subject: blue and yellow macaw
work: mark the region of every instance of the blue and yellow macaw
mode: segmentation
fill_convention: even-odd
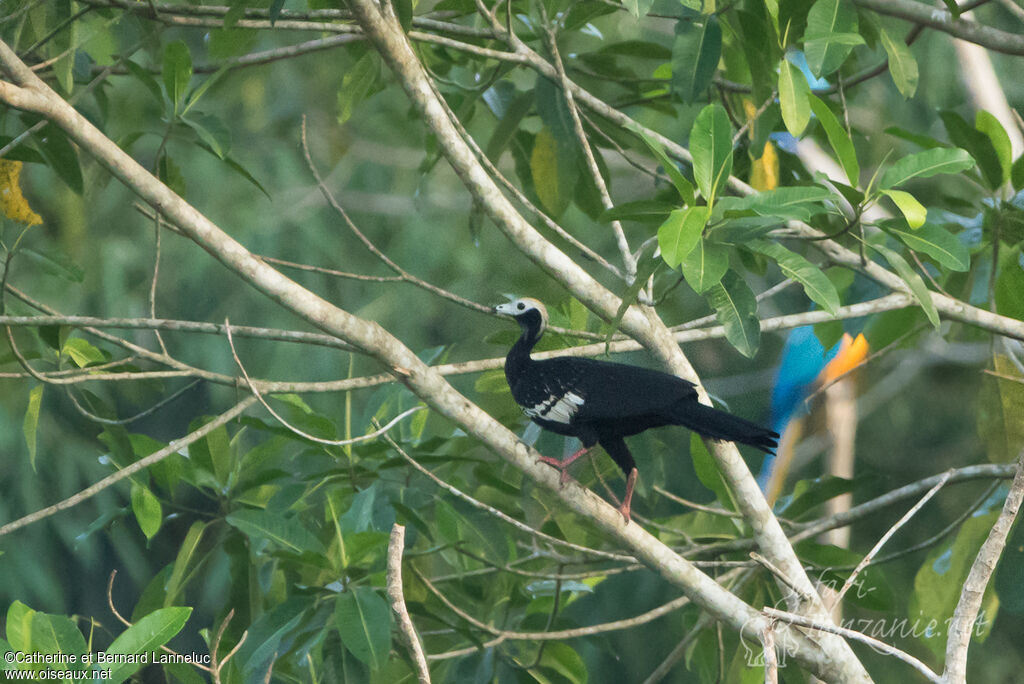
[[[850,371],[865,360],[869,345],[861,333],[855,338],[847,332],[827,353],[811,326],[794,328],[787,339],[772,394],[772,428],[782,436],[776,453],[765,458],[758,478],[758,482],[770,503],[774,503],[780,493],[791,465],[795,446],[802,434],[807,408],[805,401],[812,392]]]

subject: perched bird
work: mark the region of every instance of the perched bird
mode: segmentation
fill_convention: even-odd
[[[676,376],[630,365],[577,357],[563,357],[539,361],[532,360],[529,353],[541,337],[547,324],[547,311],[542,303],[532,298],[522,298],[494,307],[497,313],[513,316],[523,332],[506,357],[505,374],[514,400],[535,423],[552,432],[581,439],[582,448],[563,460],[543,456],[542,461],[560,470],[563,483],[568,480],[568,466],[586,453],[596,444],[600,444],[626,475],[626,490],[619,510],[627,522],[630,518],[631,500],[638,472],[624,438],[659,426],[682,425],[706,437],[747,444],[769,453],[776,447],[777,433],[741,418],[699,403],[695,385]]]

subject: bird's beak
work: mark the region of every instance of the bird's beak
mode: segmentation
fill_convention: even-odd
[[[512,315],[511,303],[504,303],[498,305],[494,307],[493,311],[498,314],[507,315]]]

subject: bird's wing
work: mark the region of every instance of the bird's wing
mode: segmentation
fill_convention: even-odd
[[[572,422],[618,419],[656,413],[686,398],[696,399],[697,395],[693,384],[675,376],[639,367],[572,356],[537,362],[538,377],[542,380],[537,386],[543,386],[541,401],[549,396],[566,397],[573,404],[562,407],[571,413]]]

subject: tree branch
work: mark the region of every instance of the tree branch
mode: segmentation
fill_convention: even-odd
[[[255,403],[256,399],[250,396],[245,398],[230,409],[183,438],[173,441],[165,447],[104,478],[67,499],[6,524],[0,527],[0,537],[21,528],[74,506],[88,499],[116,483],[145,469],[204,437],[214,430],[226,424],[241,414]]]
[[[963,18],[954,19],[948,10],[909,0],[853,0],[855,4],[881,14],[911,21],[948,34],[952,36],[1005,54],[1024,55],[1024,36],[979,24]]]
[[[397,620],[399,636],[409,653],[414,665],[419,684],[430,684],[430,676],[423,648],[410,617],[405,602],[402,578],[402,556],[404,548],[405,527],[396,523],[392,526],[387,553],[387,593],[390,600],[392,610]]]
[[[620,514],[596,495],[572,483],[561,488],[558,475],[538,460],[540,455],[445,382],[444,378],[377,323],[367,321],[339,308],[295,283],[255,256],[132,159],[28,70],[6,44],[0,41],[0,62],[8,71],[24,69],[33,88],[44,95],[35,111],[60,126],[75,142],[148,203],[172,220],[186,235],[257,290],[325,332],[334,334],[379,360],[385,368],[431,406],[528,475],[574,511],[587,518],[721,620],[754,639],[763,629],[767,619],[635,524],[624,525]],[[546,242],[517,213],[478,164],[449,121],[438,127],[438,139],[463,181],[484,198],[493,219],[528,254],[591,307],[611,319],[619,301],[564,254]],[[361,22],[390,63],[404,77],[415,71],[415,77],[400,79],[432,125],[445,117],[397,22],[387,23],[371,0],[357,0],[352,4]],[[867,681],[867,675],[846,644],[835,639],[811,640],[793,630],[779,630],[778,639],[808,669],[824,678],[841,681]],[[734,446],[730,446],[730,467],[733,475],[741,468],[761,506],[749,518],[764,552],[791,577],[811,585]],[[680,361],[681,353],[664,326],[656,328],[645,313],[634,307],[623,317],[623,329],[651,346],[666,363]]]
[[[1024,499],[1024,450],[1017,459],[1016,473],[999,516],[978,552],[962,588],[961,595],[953,614],[947,638],[946,660],[942,681],[948,684],[959,684],[966,681],[968,648],[974,631],[975,622],[983,600],[986,588],[1006,544],[1007,538]]]

